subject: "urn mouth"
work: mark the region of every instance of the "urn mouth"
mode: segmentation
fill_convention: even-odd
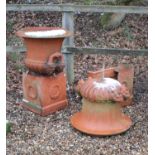
[[[24,28],[20,30],[15,34],[18,36],[24,38],[37,38],[41,39],[42,38],[63,38],[68,37],[72,35],[72,33],[63,28],[57,27],[26,27],[28,28]]]

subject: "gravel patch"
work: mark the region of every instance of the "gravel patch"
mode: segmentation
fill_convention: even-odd
[[[86,73],[89,68],[99,69],[105,61],[106,67],[110,66],[114,66],[123,61],[129,62],[134,64],[135,68],[134,91],[134,101],[132,106],[127,107],[123,109],[133,120],[133,124],[131,128],[126,132],[120,135],[114,136],[96,137],[84,134],[74,129],[70,124],[70,116],[81,109],[81,99],[72,88],[68,86],[67,90],[68,96],[69,106],[63,110],[54,113],[46,117],[42,117],[27,110],[18,105],[17,100],[22,100],[22,88],[21,83],[22,71],[15,67],[17,63],[12,61],[12,60],[9,54],[7,57],[7,75],[11,75],[10,80],[7,80],[7,119],[12,122],[12,132],[7,135],[7,154],[15,155],[20,154],[39,154],[43,155],[47,154],[58,155],[70,155],[74,154],[77,155],[81,154],[82,155],[86,154],[93,155],[93,154],[98,155],[115,155],[113,154],[126,155],[128,154],[133,155],[147,155],[148,139],[147,134],[148,130],[147,121],[148,123],[147,113],[148,115],[147,106],[148,106],[147,99],[147,57],[138,57],[134,58],[125,56],[126,57],[119,56],[115,59],[113,59],[117,56],[110,56],[79,55],[75,56],[75,75],[77,80],[81,78],[86,78]],[[18,64],[23,65],[23,59],[24,55],[20,54]]]

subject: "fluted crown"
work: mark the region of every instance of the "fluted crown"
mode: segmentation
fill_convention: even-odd
[[[85,81],[81,80],[79,82],[77,88],[79,92],[82,96],[90,101],[101,102],[106,100],[119,102],[123,102],[124,100],[129,98],[130,96],[129,92],[125,86],[123,85],[118,81],[114,79],[110,78],[103,78],[99,80],[96,80],[92,78],[87,78],[89,79]]]

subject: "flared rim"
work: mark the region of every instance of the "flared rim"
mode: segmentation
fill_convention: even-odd
[[[87,119],[83,117],[83,113],[82,112],[78,112],[74,114],[70,119],[71,125],[76,129],[79,131],[80,131],[89,135],[100,136],[107,136],[120,134],[126,131],[131,127],[132,123],[131,119],[127,115],[123,115],[122,118],[123,120],[124,118],[127,122],[127,125],[123,127],[123,126],[118,129],[114,127],[113,129],[109,128],[109,130],[108,130],[104,128],[101,129],[101,128],[97,130],[94,130],[94,129],[90,127],[88,129],[87,124],[89,124],[90,120],[87,120]],[[85,119],[83,120],[85,123],[81,123],[82,121],[81,119]],[[118,126],[120,126],[119,122],[118,121]],[[95,127],[95,122],[94,125]],[[102,123],[104,123],[103,121]]]
[[[59,27],[28,27],[24,28],[16,32],[16,35],[23,38],[41,38],[39,39],[44,38],[63,38],[67,37],[72,36],[72,33],[63,28]],[[33,34],[29,35],[26,33],[31,33],[31,32],[35,33],[36,31],[36,34],[39,32],[43,33],[46,32],[49,34],[47,35],[45,35],[45,34],[41,36],[41,34],[37,35],[31,35]],[[55,34],[57,30],[60,31],[58,30],[62,31],[61,30],[65,32],[63,33],[60,34],[60,33],[53,35],[51,34],[50,36],[49,32],[55,31]]]

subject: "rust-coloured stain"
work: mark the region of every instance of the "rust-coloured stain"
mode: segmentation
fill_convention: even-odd
[[[45,116],[51,113],[63,108],[67,106],[66,89],[66,78],[64,72],[63,73],[64,67],[64,59],[61,53],[61,49],[63,41],[65,37],[69,37],[71,34],[70,32],[62,28],[54,27],[29,27],[21,30],[17,32],[17,35],[22,38],[27,49],[25,61],[25,64],[28,69],[28,73],[23,73],[23,90],[24,96],[23,101],[21,105],[32,111],[43,116]]]
[[[81,95],[83,97],[82,102],[82,110],[71,117],[71,122],[72,126],[81,131],[88,134],[95,135],[112,135],[121,133],[129,129],[132,123],[131,119],[127,116],[121,111],[121,107],[125,100],[127,100],[131,97],[128,89],[122,84],[118,81],[114,79],[110,78],[103,78],[102,76],[98,76],[98,78],[93,78],[89,77],[86,81],[82,80],[79,81],[77,88],[78,91]]]

